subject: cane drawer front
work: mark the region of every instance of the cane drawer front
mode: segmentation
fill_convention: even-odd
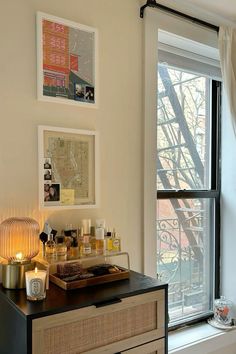
[[[159,338],[164,337],[164,325],[165,321],[164,304],[164,290],[155,291],[125,298],[119,303],[113,304],[108,306],[100,307],[91,306],[50,316],[40,318],[32,321],[32,354],[77,354],[92,351],[98,347],[101,353],[104,346],[114,348],[115,344],[119,342],[119,351],[132,346],[128,346],[129,338],[135,337],[137,345]]]
[[[153,341],[149,343],[143,344],[145,345],[138,346],[134,348],[127,350],[121,352],[121,354],[164,354],[165,352],[165,340],[163,339],[158,339],[160,340]]]

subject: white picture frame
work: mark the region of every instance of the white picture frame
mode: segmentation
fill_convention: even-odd
[[[50,102],[67,104],[85,107],[98,108],[98,33],[97,29],[38,11],[36,16],[37,34],[37,100]]]
[[[98,205],[98,183],[99,179],[98,162],[98,132],[94,131],[47,126],[38,126],[38,152],[39,186],[39,209],[79,209],[96,208]]]

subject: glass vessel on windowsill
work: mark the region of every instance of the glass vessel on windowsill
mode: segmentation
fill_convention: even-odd
[[[214,303],[214,319],[220,323],[226,325],[230,325],[232,320],[231,316],[232,302],[229,300],[224,297],[226,296],[221,296],[220,299],[216,299]]]

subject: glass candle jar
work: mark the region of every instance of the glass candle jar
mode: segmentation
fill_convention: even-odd
[[[27,300],[34,301],[39,301],[43,300],[46,296],[46,280],[47,272],[44,270],[38,270],[36,267],[35,270],[26,272],[25,274],[26,276],[26,290]]]
[[[228,325],[231,323],[231,313],[232,303],[229,299],[228,301],[224,296],[221,296],[220,299],[215,300],[214,305],[214,319],[223,324]]]

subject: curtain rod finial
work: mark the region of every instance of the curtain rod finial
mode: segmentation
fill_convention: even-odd
[[[151,6],[149,7],[153,7],[157,6],[156,0],[147,0],[146,4],[141,7],[140,10],[140,16],[142,19],[144,15],[144,11],[146,7]]]

